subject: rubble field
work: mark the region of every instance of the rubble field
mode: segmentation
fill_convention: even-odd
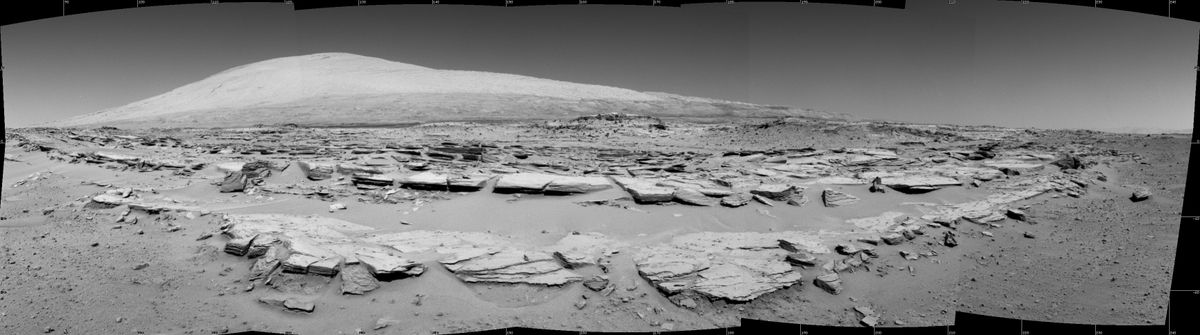
[[[1144,324],[1162,322],[1173,263],[1188,156],[1187,136],[846,121],[803,118],[743,119],[662,119],[623,113],[560,120],[428,123],[393,127],[345,128],[286,125],[223,129],[22,128],[6,130],[0,225],[4,263],[0,264],[0,333],[217,333],[246,330],[310,333],[445,333],[513,327],[598,331],[667,331],[737,326],[741,318],[828,325],[894,327],[949,325],[956,311],[1069,323]]]

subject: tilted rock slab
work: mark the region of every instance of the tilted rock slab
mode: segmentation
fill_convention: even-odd
[[[954,178],[932,175],[927,175],[923,176],[917,175],[908,175],[910,176],[888,177],[880,177],[880,183],[891,188],[904,193],[922,193],[931,191],[948,186],[957,186],[962,184],[960,181]]]
[[[658,186],[657,181],[647,179],[623,177],[612,177],[614,181],[629,193],[638,203],[655,203],[672,201],[674,197],[675,188]]]

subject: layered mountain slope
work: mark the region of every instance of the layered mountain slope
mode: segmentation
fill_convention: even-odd
[[[454,120],[505,120],[555,118],[614,112],[645,114],[657,116],[723,117],[828,116],[786,107],[757,105],[659,93],[647,93],[606,86],[581,84],[516,75],[473,71],[440,70],[345,53],[321,53],[309,55],[272,59],[233,68],[163,94],[122,106],[57,122],[53,126],[91,126],[112,125],[128,127],[232,127],[259,124],[293,123],[311,125],[375,125]]]

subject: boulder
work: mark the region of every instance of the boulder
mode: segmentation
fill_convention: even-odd
[[[687,188],[679,188],[674,193],[674,200],[681,203],[698,206],[716,206],[721,200],[706,196],[706,195],[695,189]]]
[[[824,189],[822,195],[822,199],[826,207],[835,207],[844,206],[856,203],[859,199],[857,197],[832,189]]]

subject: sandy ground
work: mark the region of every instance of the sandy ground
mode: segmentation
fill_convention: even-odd
[[[583,207],[572,202],[624,196],[620,188],[566,197],[472,193],[421,192],[422,203],[375,204],[350,194],[333,200],[350,208],[330,214],[327,201],[298,195],[219,193],[215,184],[223,175],[210,166],[192,176],[178,176],[167,170],[148,172],[118,171],[91,164],[67,164],[7,143],[0,203],[0,333],[169,333],[192,334],[248,330],[317,334],[360,333],[428,334],[512,327],[600,331],[656,331],[737,326],[739,318],[849,326],[860,325],[854,307],[869,306],[880,316],[880,326],[922,326],[951,324],[956,311],[1038,320],[1078,323],[1147,324],[1163,321],[1187,164],[1187,139],[1182,136],[1086,135],[1048,132],[1035,140],[1049,147],[1077,140],[1099,148],[1136,153],[1140,161],[1116,161],[1091,167],[1109,177],[1079,198],[1041,196],[1021,201],[1035,224],[1007,220],[994,227],[966,222],[957,225],[960,245],[952,248],[938,243],[941,231],[917,238],[903,249],[935,252],[937,256],[910,262],[896,256],[898,247],[881,245],[872,270],[841,274],[847,292],[833,296],[811,284],[819,269],[804,270],[804,282],[744,303],[702,301],[694,308],[678,307],[635,272],[631,251],[616,254],[609,277],[619,288],[609,297],[572,283],[561,287],[465,283],[435,264],[419,277],[395,280],[364,296],[341,295],[337,277],[304,276],[289,284],[311,288],[318,300],[313,313],[290,312],[256,301],[273,288],[246,283],[250,261],[222,252],[225,237],[197,238],[217,231],[221,213],[286,213],[334,217],[386,231],[425,229],[490,232],[529,244],[549,244],[573,231],[597,231],[635,246],[653,245],[685,233],[844,229],[846,219],[875,215],[887,210],[913,211],[902,202],[958,202],[983,198],[985,191],[964,187],[917,195],[867,193],[865,184],[838,187],[863,198],[855,207],[826,208],[819,205],[819,190],[807,190],[817,200],[805,206],[690,207],[678,204],[636,205],[637,211],[605,206]],[[929,140],[940,135],[847,125],[831,132],[819,125],[719,126],[682,123],[665,133],[623,132],[609,129],[555,130],[525,125],[458,125],[401,129],[398,138],[460,138],[569,147],[582,152],[596,147],[712,151],[811,146],[818,148],[883,146],[906,140]],[[203,204],[215,213],[206,215],[131,213],[137,223],[118,222],[125,206],[107,209],[88,206],[90,197],[116,187],[150,188],[156,196]],[[268,184],[308,184],[294,166],[267,179]],[[1144,202],[1130,202],[1131,185],[1149,187],[1155,196]],[[72,148],[115,149],[72,143]],[[589,267],[578,271],[586,276],[600,272]],[[545,161],[571,161],[566,154]],[[131,152],[147,153],[160,148],[139,148]]]

